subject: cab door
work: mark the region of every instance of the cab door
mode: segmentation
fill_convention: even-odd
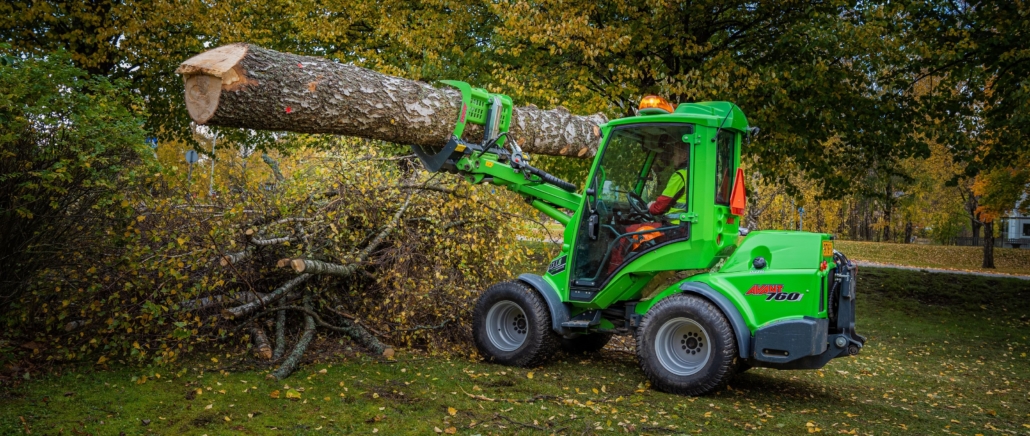
[[[626,125],[615,128],[611,133],[586,190],[585,209],[581,215],[571,262],[570,283],[570,299],[574,301],[590,301],[618,270],[639,256],[671,242],[687,239],[688,231],[676,232],[674,236],[658,238],[673,227],[686,229],[687,223],[671,225],[666,217],[655,217],[647,213],[648,203],[656,200],[677,171],[688,167],[695,125],[676,123]],[[687,156],[686,161],[674,162],[673,155]]]

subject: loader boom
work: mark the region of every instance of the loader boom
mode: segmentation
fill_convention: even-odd
[[[575,185],[564,181],[530,165],[528,156],[524,154],[514,141],[508,141],[506,137],[511,120],[512,108],[511,99],[505,95],[490,93],[480,88],[473,88],[465,82],[453,81],[442,81],[447,85],[453,86],[462,92],[462,107],[451,138],[443,148],[432,153],[417,145],[410,146],[429,171],[445,171],[460,174],[468,183],[476,184],[488,182],[508,189],[526,198],[533,207],[564,225],[569,224],[570,218],[562,209],[575,213],[582,201]],[[481,143],[468,142],[462,138],[467,122],[483,126],[484,135]]]

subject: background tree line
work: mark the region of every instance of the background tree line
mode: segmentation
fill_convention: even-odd
[[[895,2],[842,0],[601,2],[536,1],[457,2],[448,0],[314,1],[11,1],[0,4],[0,41],[3,45],[0,141],[3,164],[0,217],[4,224],[0,310],[18,314],[6,319],[17,332],[67,328],[69,315],[50,315],[61,307],[89,308],[110,317],[100,341],[90,345],[87,334],[72,342],[79,353],[117,349],[128,355],[149,345],[138,340],[139,325],[125,327],[114,315],[146,320],[198,335],[182,323],[202,323],[213,338],[226,326],[182,314],[161,318],[164,309],[145,306],[165,275],[177,275],[190,296],[166,297],[176,303],[217,294],[219,287],[251,280],[244,272],[172,273],[216,256],[256,218],[243,212],[258,207],[268,216],[288,217],[311,210],[305,193],[269,202],[259,193],[288,185],[258,158],[295,169],[286,175],[328,189],[342,182],[312,173],[316,158],[304,154],[349,148],[345,160],[362,159],[360,142],[229,130],[217,132],[227,150],[249,150],[221,186],[236,186],[217,200],[185,195],[182,157],[159,146],[156,160],[142,139],[150,135],[180,151],[198,145],[182,102],[182,81],[173,73],[179,62],[208,48],[243,41],[282,51],[326,57],[417,80],[458,79],[512,96],[519,103],[618,117],[632,114],[641,96],[654,93],[676,101],[725,100],[737,103],[763,132],[747,145],[751,223],[760,228],[796,228],[797,207],[805,207],[805,229],[833,232],[852,239],[907,241],[915,232],[944,241],[965,227],[984,234],[984,267],[990,266],[995,222],[1025,195],[1030,177],[1030,86],[1029,7],[1025,2],[928,0]],[[569,180],[583,180],[587,161],[539,157],[540,165]],[[511,267],[513,260],[492,258],[481,241],[475,259],[455,268]],[[198,203],[220,207],[211,226],[188,226]],[[148,201],[163,204],[161,217],[179,227],[152,227],[139,211],[157,209]],[[374,165],[401,168],[402,160],[362,160],[362,172]],[[246,163],[265,172],[260,183],[247,179]],[[124,279],[130,266],[147,270],[140,282]],[[56,277],[102,287],[67,285],[53,290]],[[451,222],[482,219],[439,210]],[[119,347],[103,344],[121,324]],[[368,270],[375,277],[393,276],[395,264],[382,270]],[[343,260],[345,254],[324,248],[326,259]],[[78,301],[62,295],[69,290],[87,295]],[[511,206],[502,213],[520,216],[527,211]],[[362,242],[349,240],[340,247],[359,247]],[[269,275],[256,266],[254,280]]]

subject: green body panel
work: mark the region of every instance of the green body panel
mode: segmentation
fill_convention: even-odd
[[[828,304],[826,279],[832,270],[832,256],[822,256],[824,241],[832,244],[830,235],[818,233],[779,231],[758,231],[748,235],[736,250],[717,271],[692,276],[669,287],[652,298],[642,302],[635,307],[635,312],[642,315],[663,298],[681,292],[681,284],[688,282],[703,283],[724,296],[735,306],[752,332],[773,322],[804,317],[826,318]],[[796,300],[769,300],[769,295],[796,293],[802,295]],[[752,263],[757,256],[767,260],[767,267],[757,270]]]

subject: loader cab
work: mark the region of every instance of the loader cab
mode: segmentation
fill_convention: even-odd
[[[641,115],[613,121],[606,126],[602,144],[586,184],[583,207],[572,225],[576,227],[569,276],[569,300],[582,302],[593,301],[603,289],[609,296],[603,300],[623,300],[632,297],[634,284],[661,271],[707,268],[729,253],[735,244],[739,217],[729,214],[730,196],[739,161],[740,139],[746,129],[743,114],[735,105],[719,102],[683,105],[674,111],[670,105],[662,110],[641,109]],[[602,308],[606,302],[596,301]],[[649,208],[656,201],[659,207]]]

